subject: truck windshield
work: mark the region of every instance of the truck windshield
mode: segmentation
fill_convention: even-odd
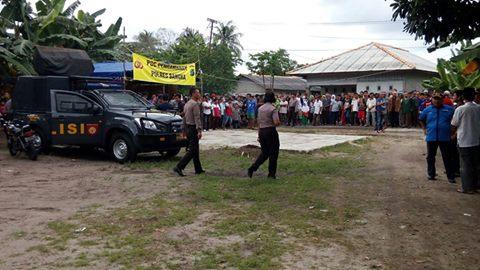
[[[113,92],[102,92],[104,98],[111,107],[128,108],[133,108],[137,109],[138,108],[147,109],[148,107],[148,102],[145,100],[143,100],[139,97],[132,93],[125,91],[118,91]]]

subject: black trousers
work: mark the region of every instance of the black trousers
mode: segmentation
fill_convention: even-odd
[[[288,112],[288,125],[295,126],[297,123],[297,117],[296,108],[294,107],[289,107]]]
[[[252,171],[257,171],[260,166],[268,159],[269,161],[269,172],[268,177],[275,177],[277,169],[277,163],[279,152],[280,143],[279,142],[279,136],[277,131],[275,127],[270,128],[263,128],[259,129],[259,137],[261,148],[261,154],[257,158],[250,168]]]
[[[447,141],[431,141],[427,143],[427,163],[428,167],[427,172],[430,177],[436,177],[436,169],[435,165],[437,149],[440,148],[440,150],[442,157],[447,176],[448,179],[451,180],[455,178],[455,174],[453,160],[453,155],[454,154],[450,153],[451,147],[451,142]]]
[[[202,167],[200,160],[199,153],[199,145],[198,132],[195,125],[187,125],[186,130],[188,143],[185,156],[181,159],[177,165],[177,169],[178,168],[182,170],[187,166],[189,162],[193,159],[195,170],[195,172],[200,172],[203,170]]]
[[[399,112],[391,111],[393,112],[389,112],[389,118],[390,126],[393,127],[399,127]]]
[[[461,166],[460,173],[461,171],[462,187],[463,191],[470,191],[474,190],[479,189],[479,182],[480,172],[479,168],[480,158],[480,145],[475,147],[459,147],[460,165]]]

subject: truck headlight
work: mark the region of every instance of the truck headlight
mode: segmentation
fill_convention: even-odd
[[[146,129],[149,129],[156,130],[157,128],[154,122],[149,120],[143,120],[143,124]]]
[[[135,118],[135,121],[141,126],[142,126],[147,129],[153,130],[157,130],[157,127],[153,121],[137,118]]]

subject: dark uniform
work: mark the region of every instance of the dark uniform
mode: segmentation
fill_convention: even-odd
[[[275,106],[270,103],[266,103],[258,109],[258,120],[257,118],[259,129],[259,141],[261,145],[261,153],[258,157],[254,164],[249,168],[249,177],[254,172],[269,158],[269,173],[267,177],[276,178],[277,162],[279,151],[280,144],[279,140],[279,136],[275,126],[274,121],[279,121],[279,115],[277,110]]]
[[[185,155],[179,162],[176,167],[182,171],[193,158],[195,170],[197,174],[203,172],[199,156],[199,143],[198,132],[203,130],[202,124],[200,108],[200,104],[192,99],[185,104],[184,108],[183,127],[187,137],[188,142],[187,151]]]

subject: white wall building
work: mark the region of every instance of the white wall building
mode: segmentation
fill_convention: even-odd
[[[289,75],[300,76],[305,79],[311,92],[334,93],[367,91],[372,92],[388,91],[395,89],[401,92],[406,92],[416,90],[422,90],[422,80],[429,79],[437,74],[436,68],[435,64],[430,62],[403,49],[377,43],[370,43],[363,46],[303,67],[292,71],[288,73]]]

